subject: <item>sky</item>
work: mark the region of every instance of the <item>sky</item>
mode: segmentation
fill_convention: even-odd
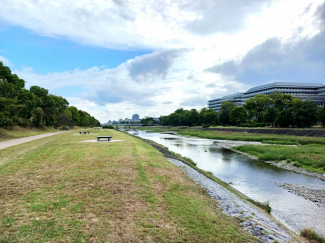
[[[325,0],[248,0],[244,1],[232,0],[181,0],[177,1],[165,0],[41,0],[2,0],[0,11],[0,60],[22,79],[26,80],[26,88],[35,85],[48,89],[50,93],[66,98],[70,105],[88,112],[103,123],[112,120],[131,118],[136,112],[141,117],[167,115],[181,107],[185,109],[200,109],[207,106],[207,101],[237,92],[243,92],[255,86],[277,81],[286,82],[298,82],[325,83]]]

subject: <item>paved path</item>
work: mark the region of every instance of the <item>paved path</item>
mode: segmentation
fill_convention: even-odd
[[[49,133],[38,135],[27,137],[19,138],[5,141],[1,142],[0,143],[0,149],[2,149],[17,145],[28,142],[50,136],[62,133],[64,133],[67,131],[63,131],[61,132],[57,132]]]

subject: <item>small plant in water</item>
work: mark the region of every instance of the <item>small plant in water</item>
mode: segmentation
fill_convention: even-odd
[[[265,210],[270,214],[272,210],[271,206],[270,205],[268,200],[265,204]]]

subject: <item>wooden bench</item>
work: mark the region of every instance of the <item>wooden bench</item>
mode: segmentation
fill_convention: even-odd
[[[113,137],[109,136],[97,136],[97,141],[102,141],[100,139],[104,138],[109,140],[107,141],[111,141],[111,138]]]
[[[80,134],[87,134],[88,133],[89,134],[91,132],[87,131],[80,131]]]

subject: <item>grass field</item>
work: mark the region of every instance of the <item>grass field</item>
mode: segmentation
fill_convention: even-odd
[[[317,144],[309,144],[311,145],[293,146],[260,146],[244,145],[233,148],[252,155],[253,155],[264,161],[274,161],[276,162],[284,160],[296,167],[303,167],[308,171],[321,173],[325,173],[325,146]]]
[[[74,132],[65,133],[12,147],[0,151],[0,242],[192,242],[258,242],[239,226],[239,221],[224,215],[211,198],[183,172],[163,157],[161,153],[149,145],[126,134],[111,130],[99,130],[87,135],[80,135]],[[83,140],[96,139],[96,135],[110,134],[115,139],[124,141],[108,143],[83,142]]]

